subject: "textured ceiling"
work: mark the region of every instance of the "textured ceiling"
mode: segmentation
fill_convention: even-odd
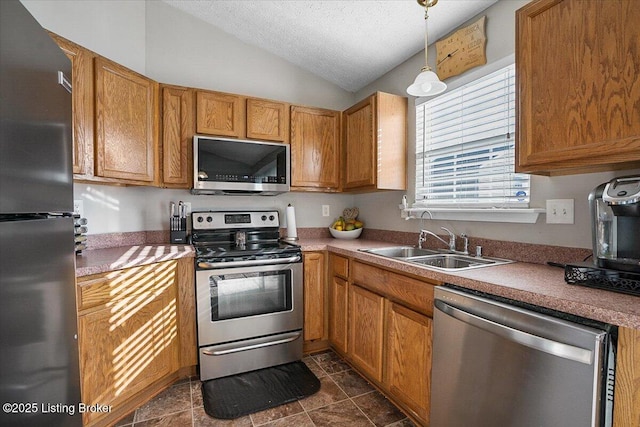
[[[213,25],[247,43],[264,49],[333,83],[348,91],[355,92],[380,77],[424,48],[424,9],[414,0],[397,0],[375,1],[362,0],[340,1],[308,1],[296,0],[280,1],[258,0],[162,0],[167,4],[199,18]],[[438,4],[429,10],[429,43],[444,36],[498,0],[439,0]]]

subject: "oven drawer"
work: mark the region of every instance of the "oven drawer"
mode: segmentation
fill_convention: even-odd
[[[200,377],[201,381],[217,378],[296,361],[302,359],[303,353],[302,329],[290,332],[211,346],[201,347],[199,351],[200,371]]]

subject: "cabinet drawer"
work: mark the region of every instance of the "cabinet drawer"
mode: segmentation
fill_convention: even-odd
[[[352,281],[364,287],[414,309],[429,316],[433,316],[434,286],[439,283],[432,283],[415,279],[385,270],[369,265],[358,262],[354,262],[352,266]]]
[[[336,275],[341,277],[347,280],[349,273],[349,260],[346,258],[331,254],[331,267],[332,275]]]
[[[78,311],[105,304],[111,301],[147,292],[151,292],[156,290],[155,270],[157,264],[150,264],[116,271],[89,276],[78,280],[77,293]]]

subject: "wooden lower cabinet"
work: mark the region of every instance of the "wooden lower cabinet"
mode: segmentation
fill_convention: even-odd
[[[348,320],[347,316],[348,310],[348,285],[347,281],[339,277],[335,276],[331,278],[329,296],[330,294],[329,335],[329,340],[332,346],[342,354],[346,354],[348,341],[347,332],[347,326]]]
[[[613,427],[623,427],[640,426],[640,387],[640,330],[620,327],[618,333],[618,341],[616,367],[616,375],[614,397],[614,414]]]
[[[303,254],[304,306],[304,337],[305,351],[313,351],[328,348],[326,293],[325,255],[321,252],[307,252]]]
[[[387,318],[386,367],[384,383],[389,392],[408,406],[419,419],[429,425],[430,386],[432,350],[432,319],[395,303],[389,302],[387,306]]]
[[[384,298],[359,286],[351,284],[348,289],[348,299],[349,303],[348,324],[349,331],[348,348],[348,355],[358,367],[376,381],[382,381],[382,366],[384,329]]]
[[[407,276],[330,253],[329,306],[329,341],[333,349],[339,353],[356,369],[400,407],[419,425],[429,426],[432,346],[433,287],[441,283]]]
[[[192,260],[184,259],[153,264],[85,277],[78,280],[78,328],[82,402],[88,405],[98,404],[112,406],[109,413],[83,413],[83,424],[94,426],[111,425],[174,381],[181,368],[196,364],[195,325],[195,315],[192,309],[194,303],[186,300],[189,292],[184,290],[188,281],[188,289],[193,287]]]

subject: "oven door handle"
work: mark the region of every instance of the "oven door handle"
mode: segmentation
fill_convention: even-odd
[[[302,258],[298,255],[293,256],[285,258],[264,259],[254,260],[229,261],[227,262],[208,262],[202,261],[198,262],[198,267],[206,269],[219,268],[235,267],[246,266],[256,266],[273,265],[287,263],[294,263],[299,262]]]
[[[291,333],[291,334],[285,338],[249,345],[237,347],[230,348],[222,350],[211,350],[205,349],[201,351],[206,355],[213,356],[221,356],[234,353],[245,351],[287,343],[294,341],[301,336],[300,332]]]

